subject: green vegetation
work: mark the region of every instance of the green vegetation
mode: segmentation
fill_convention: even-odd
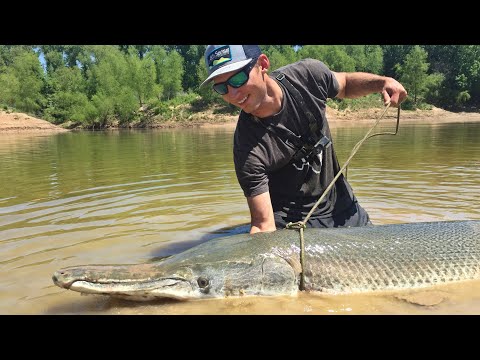
[[[200,112],[214,108],[216,113],[233,114],[238,112],[236,108],[227,104],[208,87],[197,88],[207,74],[203,61],[204,45],[0,45],[0,108],[23,112],[69,127],[102,128],[113,126],[128,127],[132,126],[147,127],[167,121],[190,122]],[[452,111],[477,111],[480,104],[480,45],[261,45],[262,50],[270,57],[272,70],[306,57],[322,60],[334,71],[364,71],[395,77],[406,87],[410,97],[401,106],[405,109],[428,109],[434,106]],[[377,93],[360,99],[329,100],[329,105],[340,110],[349,109],[353,110],[384,106]]]

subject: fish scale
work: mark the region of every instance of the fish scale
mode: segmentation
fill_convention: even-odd
[[[347,293],[422,287],[434,284],[478,278],[480,274],[480,229],[478,220],[477,221],[439,222],[402,224],[344,229],[336,235],[335,229],[325,229],[323,244],[330,244],[334,251],[324,252],[319,256],[314,252],[306,252],[306,267],[313,275],[305,280],[309,289],[318,291]],[[316,241],[311,233],[304,238],[307,244]]]

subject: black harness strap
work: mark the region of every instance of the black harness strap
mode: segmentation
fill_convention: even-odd
[[[296,135],[287,129],[275,128],[269,124],[266,128],[280,137],[279,131],[280,129],[284,136],[299,149],[294,155],[293,160],[295,161],[317,155],[325,148],[331,145],[331,140],[323,134],[323,133],[319,128],[318,123],[306,104],[301,94],[288,80],[283,73],[280,73],[274,78],[283,84],[293,97],[308,120],[310,129],[310,133],[299,136]]]

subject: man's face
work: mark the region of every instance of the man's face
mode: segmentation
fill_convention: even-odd
[[[259,106],[261,98],[259,96],[263,83],[260,69],[256,62],[251,65],[250,64],[240,70],[237,70],[216,76],[213,80],[213,86],[220,93],[228,92],[222,95],[224,100],[238,107],[248,113],[252,112]]]

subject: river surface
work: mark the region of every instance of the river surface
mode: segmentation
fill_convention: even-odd
[[[144,263],[179,252],[211,238],[245,232],[249,218],[248,207],[236,180],[232,159],[233,127],[215,127],[211,128],[130,131],[76,132],[53,134],[0,133],[0,314],[480,314],[480,280],[429,290],[429,294],[442,300],[438,303],[423,306],[389,294],[331,296],[303,293],[295,297],[254,297],[180,302],[176,301],[134,302],[93,295],[85,295],[56,287],[51,280],[53,272],[63,267],[85,264],[118,264]],[[349,164],[347,175],[359,200],[375,224],[473,219],[480,219],[480,122],[425,124],[401,124],[397,135],[376,136],[366,141]],[[368,131],[372,123],[350,125],[346,122],[332,127],[333,140],[342,166],[353,147]],[[379,130],[394,131],[394,121],[381,126]]]

